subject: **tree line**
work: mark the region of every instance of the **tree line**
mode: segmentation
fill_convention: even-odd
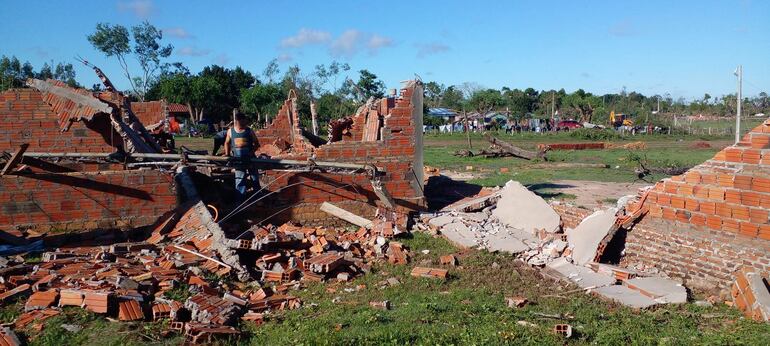
[[[4,55],[0,59],[0,92],[13,88],[19,88],[24,86],[25,82],[28,78],[46,79],[50,78],[62,81],[73,87],[80,87],[76,80],[76,73],[71,63],[58,63],[54,64],[53,61],[44,63],[39,70],[35,70],[32,64],[27,61],[23,63],[15,56],[8,57]]]
[[[674,99],[670,94],[660,95],[644,95],[635,91],[627,92],[624,87],[621,92],[601,95],[593,94],[582,89],[569,93],[563,89],[557,90],[513,89],[506,87],[499,89],[484,88],[472,83],[447,86],[432,81],[425,84],[425,103],[427,107],[447,108],[462,112],[476,112],[485,113],[491,111],[505,112],[513,121],[528,118],[548,119],[554,114],[563,119],[567,118],[585,122],[605,123],[611,111],[637,117],[643,116],[653,122],[661,117],[648,117],[653,114],[663,115],[670,114],[683,115],[734,116],[736,111],[736,94],[730,94],[715,98],[706,93],[701,99],[689,102],[682,98]],[[760,92],[757,96],[743,98],[743,115],[751,115],[770,112],[770,99],[766,92]],[[430,119],[434,124],[438,120]]]

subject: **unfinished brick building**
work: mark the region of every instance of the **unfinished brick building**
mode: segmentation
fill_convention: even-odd
[[[739,144],[725,148],[711,159],[681,175],[665,179],[655,185],[644,200],[644,206],[649,208],[649,214],[627,234],[624,260],[628,265],[641,264],[658,268],[673,276],[683,278],[690,287],[708,289],[720,288],[724,292],[733,280],[735,272],[744,267],[766,273],[770,271],[770,139],[770,120],[747,133]]]
[[[313,162],[333,162],[371,165],[381,173],[374,183],[369,175],[342,175],[333,173],[269,171],[263,178],[263,185],[279,193],[274,197],[282,202],[251,209],[257,216],[275,215],[269,222],[277,224],[289,220],[310,224],[345,224],[340,220],[319,210],[321,202],[332,202],[349,211],[364,216],[373,216],[378,205],[401,211],[423,208],[422,119],[422,84],[414,80],[402,88],[400,96],[368,101],[354,116],[338,121],[329,142],[309,134],[299,126],[299,116],[291,98],[286,101],[269,128],[258,131],[259,151],[274,157]],[[20,230],[51,231],[81,231],[99,228],[133,228],[151,224],[161,215],[175,207],[176,195],[173,176],[155,169],[127,169],[123,164],[82,162],[77,160],[51,162],[24,156],[21,170],[0,177],[0,230],[16,232]],[[119,133],[106,105],[119,97],[109,92],[97,93],[69,88],[57,81],[47,81],[43,88],[59,88],[58,94],[30,88],[7,91],[0,96],[0,151],[13,153],[23,144],[29,144],[27,152],[84,153],[108,153],[142,149],[142,141]],[[137,118],[156,124],[166,118],[167,106],[163,102],[134,103]]]
[[[423,100],[422,84],[418,81],[410,81],[402,88],[398,97],[386,97],[379,100],[371,99],[351,117],[335,122],[335,128],[330,129],[330,143],[321,142],[300,128],[299,115],[294,109],[291,98],[285,102],[270,126],[258,132],[259,152],[278,158],[368,164],[374,165],[386,173],[380,180],[385,189],[392,197],[396,208],[402,211],[421,209],[426,206],[423,190],[422,126]],[[269,172],[264,182],[271,183],[270,189],[289,186],[279,196],[288,207],[280,207],[286,211],[270,209],[259,212],[270,215],[280,211],[274,222],[289,219],[306,224],[324,223],[328,225],[342,221],[319,210],[321,202],[332,202],[347,210],[363,216],[372,217],[377,207],[383,203],[370,179],[363,175],[338,175],[322,173],[301,173]]]
[[[29,168],[11,175],[0,176],[0,230],[12,232],[22,229],[32,229],[42,232],[53,230],[60,231],[80,231],[101,228],[131,228],[151,224],[163,213],[176,207],[172,176],[157,171],[145,170],[124,170],[120,164],[99,164],[71,161],[54,164],[26,157],[22,163]],[[15,152],[23,144],[29,144],[28,151],[45,152],[79,152],[110,153],[123,146],[123,139],[111,128],[108,116],[100,111],[70,104],[35,88],[8,90],[0,95],[0,151]]]

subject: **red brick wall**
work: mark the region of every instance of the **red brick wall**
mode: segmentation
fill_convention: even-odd
[[[79,231],[98,228],[131,227],[145,226],[155,222],[158,216],[174,208],[177,203],[171,176],[157,171],[143,170],[132,171],[80,172],[62,174],[40,173],[25,175],[8,175],[0,177],[0,230],[9,230],[30,228],[40,231],[54,230],[59,231]]]
[[[113,143],[117,146],[122,146],[122,139],[116,134],[108,138],[89,128],[83,122],[75,122],[67,132],[60,132],[57,115],[51,111],[50,106],[44,102],[41,93],[33,89],[15,89],[0,93],[0,151],[15,151],[21,143],[30,143],[29,151],[88,152],[114,152],[114,147],[109,143]],[[92,129],[110,125],[105,119],[95,119]],[[100,116],[96,118],[104,118]]]
[[[380,115],[384,115],[383,136],[382,140],[370,142],[361,142],[357,140],[348,140],[328,144],[315,148],[299,138],[299,130],[295,129],[295,144],[288,153],[279,157],[302,159],[312,157],[317,161],[329,161],[375,165],[386,172],[382,180],[386,189],[391,193],[400,209],[405,210],[423,209],[426,205],[422,193],[422,182],[417,182],[416,176],[421,176],[422,167],[414,167],[416,154],[421,148],[416,148],[414,135],[421,135],[421,127],[413,121],[413,110],[421,118],[421,109],[416,109],[413,105],[413,97],[422,97],[421,93],[415,95],[413,87],[402,89],[400,98],[379,100],[374,107]],[[372,214],[374,207],[380,202],[374,193],[369,179],[363,175],[310,174],[302,173],[285,175],[281,172],[269,172],[266,181],[276,180],[270,188],[272,189],[296,183],[302,183],[285,189],[281,194],[281,199],[286,199],[287,203],[299,203],[296,208],[288,211],[294,220],[303,221],[319,221],[325,214],[317,210],[322,202],[343,203],[363,214]],[[257,133],[261,145],[267,145],[278,139],[290,137],[290,129],[287,114],[290,104],[288,100],[271,126]],[[361,139],[360,130],[363,126],[364,117],[358,115],[354,117],[353,138]]]
[[[690,288],[705,290],[721,289],[725,296],[733,279],[733,273],[743,266],[751,267],[764,271],[770,271],[770,241],[752,238],[733,233],[716,230],[701,226],[697,227],[690,224],[651,217],[646,217],[627,234],[624,257],[621,264],[628,266],[639,265],[658,268],[672,277],[682,278]]]
[[[765,122],[748,133],[737,145],[726,148],[718,153],[713,158],[681,175],[665,179],[655,185],[646,198],[644,206],[650,210],[646,218],[627,235],[625,262],[658,267],[671,275],[681,277],[700,286],[726,288],[732,279],[733,274],[742,264],[763,270],[770,270],[770,122]]]
[[[149,101],[147,102],[131,102],[130,107],[133,112],[144,126],[148,126],[156,124],[167,118],[167,103],[164,101]]]
[[[171,176],[152,171],[123,171],[121,165],[63,162],[59,165],[81,172],[60,174],[37,171],[23,175],[9,175],[0,177],[0,230],[21,229],[83,231],[97,228],[132,227],[151,224],[162,214],[176,205]],[[116,150],[110,143],[122,147],[122,139],[112,131],[106,116],[95,116],[91,123],[75,122],[67,132],[61,132],[57,116],[43,100],[41,93],[34,89],[15,89],[0,94],[0,151],[14,152],[21,143],[30,143],[29,152],[112,152]],[[113,134],[109,136],[103,136],[99,133]]]
[[[564,203],[559,202],[557,203],[551,202],[551,207],[560,215],[562,224],[564,228],[576,228],[583,219],[593,213],[593,211],[587,209]]]

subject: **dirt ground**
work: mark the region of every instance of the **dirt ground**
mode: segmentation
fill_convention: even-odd
[[[591,208],[605,204],[615,203],[611,200],[616,200],[621,197],[627,195],[635,195],[639,188],[651,185],[646,183],[621,183],[568,180],[559,180],[553,182],[553,186],[548,188],[557,192],[577,196],[570,203],[589,208]]]

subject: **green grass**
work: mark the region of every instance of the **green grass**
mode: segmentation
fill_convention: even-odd
[[[455,151],[468,148],[460,139],[451,139],[452,135],[448,135],[447,138],[426,141],[425,152],[425,164],[446,171],[466,171],[467,166],[473,166],[472,172],[477,173],[478,177],[469,182],[487,186],[499,186],[511,179],[519,181],[524,184],[532,184],[545,183],[556,180],[578,180],[620,182],[632,182],[637,179],[634,170],[638,165],[630,159],[633,154],[646,158],[647,166],[660,168],[669,167],[688,167],[696,165],[712,157],[720,148],[694,149],[687,147],[695,141],[674,141],[666,145],[650,146],[644,150],[613,149],[597,150],[556,150],[548,152],[546,156],[547,162],[536,160],[531,161],[517,158],[458,157],[453,155]],[[607,165],[611,168],[542,168],[546,163],[591,163]],[[517,140],[515,136],[509,138],[509,143],[533,150],[538,143],[554,143],[556,138],[546,138],[542,141],[534,142],[527,140]],[[476,152],[487,147],[485,143],[478,143],[474,148]],[[647,179],[653,181],[666,176],[661,174],[656,174]],[[509,168],[508,173],[500,173],[500,168]]]
[[[724,306],[703,308],[690,304],[670,306],[639,312],[580,293],[559,294],[575,287],[545,280],[534,270],[517,262],[510,256],[478,251],[469,251],[459,256],[461,267],[450,267],[450,279],[446,281],[410,277],[408,273],[414,264],[404,266],[376,265],[370,274],[348,284],[318,284],[298,293],[305,303],[303,309],[276,313],[265,325],[251,328],[247,343],[253,345],[272,344],[362,344],[539,344],[675,344],[732,343],[757,344],[770,337],[770,328],[765,324],[743,320],[738,312]],[[445,240],[417,232],[412,238],[404,241],[416,255],[412,262],[438,267],[438,257],[456,251]],[[575,329],[577,337],[565,341],[550,332],[556,323],[570,323]],[[520,309],[510,309],[505,304],[505,296],[524,296],[534,303]],[[369,301],[390,300],[393,308],[386,311],[369,307]],[[399,278],[401,285],[385,288],[379,283],[391,277]],[[539,313],[574,317],[561,319],[542,318]],[[342,288],[351,288],[365,284],[363,289],[348,293]],[[520,326],[518,320],[533,323],[538,327]],[[426,255],[419,252],[424,248],[431,251]],[[327,291],[331,286],[337,290],[332,293]],[[491,263],[497,263],[499,267],[494,269]]]

